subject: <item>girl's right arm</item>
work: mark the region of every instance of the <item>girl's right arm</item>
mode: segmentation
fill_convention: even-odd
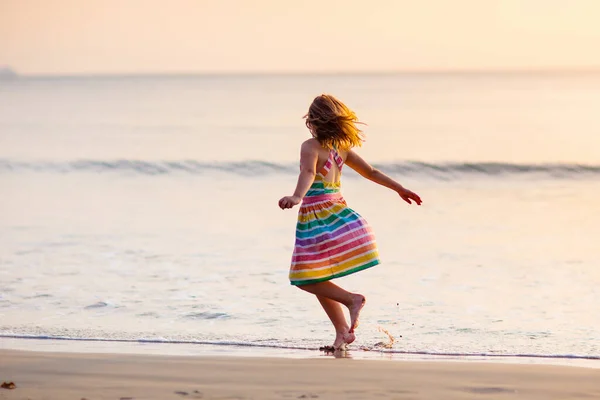
[[[409,204],[412,204],[411,200],[415,201],[417,205],[421,205],[422,201],[420,197],[415,193],[403,187],[402,185],[386,175],[382,172],[373,167],[352,150],[349,150],[345,164],[357,172],[362,176],[376,183],[391,189],[397,192],[401,198]]]
[[[291,208],[300,203],[314,181],[316,174],[316,169],[318,158],[318,149],[321,145],[314,139],[309,139],[303,143],[301,147],[300,168],[301,171],[299,175],[297,184],[293,195],[284,197],[279,200],[279,207],[282,209]]]

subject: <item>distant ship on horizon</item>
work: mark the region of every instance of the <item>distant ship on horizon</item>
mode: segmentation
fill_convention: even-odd
[[[14,78],[18,77],[18,75],[15,70],[14,70],[8,66],[1,66],[0,64],[0,79]]]

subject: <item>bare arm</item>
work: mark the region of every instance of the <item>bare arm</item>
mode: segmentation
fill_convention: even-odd
[[[318,142],[312,140],[308,140],[302,144],[301,148],[300,167],[300,172],[295,190],[293,196],[286,196],[279,200],[279,207],[283,209],[292,207],[300,203],[314,181],[316,173],[316,169],[318,158]]]
[[[378,184],[391,189],[397,192],[403,200],[412,205],[411,200],[415,201],[419,205],[423,202],[417,194],[405,188],[399,183],[394,180],[372,166],[353,151],[349,150],[345,164],[357,172],[362,176]]]

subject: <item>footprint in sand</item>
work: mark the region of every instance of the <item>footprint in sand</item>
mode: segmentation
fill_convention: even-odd
[[[189,398],[196,399],[200,399],[204,398],[203,395],[203,393],[197,390],[194,390],[194,391],[190,393],[185,391],[175,391],[174,393],[181,396],[189,396]]]
[[[316,394],[312,393],[306,393],[295,391],[277,391],[279,392],[275,392],[285,398],[289,398],[308,399],[313,399],[318,398],[320,397]]]
[[[466,387],[468,388],[463,388],[462,390],[473,393],[480,394],[488,394],[509,393],[514,393],[518,392],[514,389],[511,389],[499,387]]]

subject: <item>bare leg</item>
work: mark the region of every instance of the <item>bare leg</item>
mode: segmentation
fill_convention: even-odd
[[[299,288],[315,295],[325,297],[345,305],[349,310],[351,320],[350,325],[349,332],[353,333],[358,323],[359,314],[365,303],[365,297],[359,294],[351,293],[336,285],[330,281],[326,281],[318,283],[298,286]]]
[[[333,346],[335,349],[339,349],[345,344],[349,344],[355,341],[355,334],[349,332],[349,325],[348,325],[340,303],[323,296],[318,295],[316,296],[324,309],[335,328],[336,332],[336,337]]]

